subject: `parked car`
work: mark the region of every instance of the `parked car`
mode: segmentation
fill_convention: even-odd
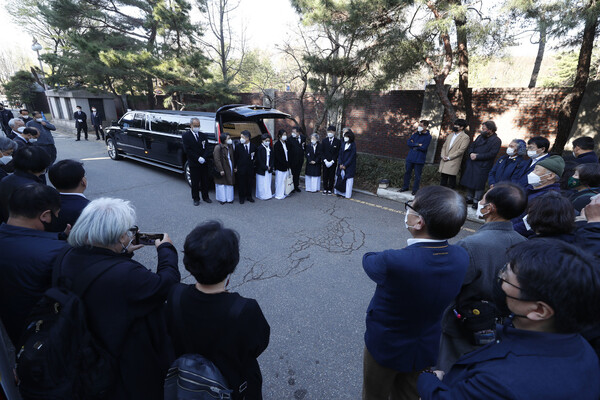
[[[127,112],[119,121],[115,121],[106,131],[106,144],[109,157],[114,160],[125,158],[131,159],[158,167],[185,174],[186,180],[190,183],[190,179],[186,156],[183,150],[182,137],[183,132],[189,128],[191,118],[199,118],[201,125],[200,129],[207,137],[211,151],[217,143],[220,133],[224,132],[230,135],[234,140],[238,140],[243,130],[251,131],[251,140],[259,144],[261,134],[268,131],[264,120],[277,119],[290,119],[294,125],[298,124],[290,115],[271,108],[260,106],[233,104],[221,107],[216,113],[188,111],[154,110],[132,111]]]

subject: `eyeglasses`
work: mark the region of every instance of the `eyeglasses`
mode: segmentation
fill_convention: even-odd
[[[418,212],[411,204],[413,201],[414,200],[409,200],[404,203],[405,209],[405,211],[411,210],[415,213],[421,215]]]
[[[522,293],[523,293],[523,289],[518,286],[512,283],[505,279],[507,270],[509,266],[508,262],[500,269],[496,278],[499,285],[503,283],[505,283],[517,289]],[[517,297],[511,296],[505,293],[506,297],[516,300],[521,301],[535,301],[537,300],[531,298],[525,297]]]
[[[127,235],[130,237],[135,237],[139,230],[138,226],[135,226],[134,224],[134,226],[129,229],[128,228]]]

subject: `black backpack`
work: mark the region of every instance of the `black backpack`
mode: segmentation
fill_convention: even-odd
[[[22,347],[17,357],[17,372],[20,382],[20,390],[24,399],[56,400],[67,399],[98,399],[106,396],[113,387],[116,380],[116,360],[98,342],[88,328],[85,308],[82,299],[85,292],[98,277],[116,265],[111,257],[101,260],[89,266],[74,279],[71,286],[59,277],[63,258],[71,250],[70,246],[58,255],[54,265],[51,288],[47,290],[33,309],[27,321],[27,328],[21,338]]]
[[[235,391],[230,389],[226,379],[212,361],[199,354],[185,354],[175,360],[168,371],[164,385],[164,400],[201,400],[232,399]],[[174,290],[171,308],[174,316],[175,328],[186,349],[191,348],[186,333],[181,306],[181,295],[187,286],[179,284]],[[238,298],[229,312],[230,318],[238,318],[245,304],[244,298]],[[236,392],[241,395],[246,388],[247,383],[245,381]]]

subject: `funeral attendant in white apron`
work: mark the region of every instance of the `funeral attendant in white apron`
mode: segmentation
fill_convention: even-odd
[[[310,142],[306,147],[306,155],[305,180],[306,192],[319,192],[321,184],[321,175],[322,153],[321,143],[319,143],[319,136],[317,133],[313,133],[310,138]]]
[[[336,175],[335,194],[339,196],[343,196],[347,198],[351,198],[353,186],[353,182],[356,169],[356,153],[355,136],[350,128],[344,128],[343,133],[343,138],[344,142],[341,146],[338,161],[338,170]],[[345,179],[345,186],[338,185],[338,181],[342,183]],[[345,187],[345,191],[341,191],[344,189]]]
[[[262,200],[267,200],[273,198],[272,189],[272,179],[273,161],[271,143],[271,138],[269,134],[263,133],[261,137],[262,144],[257,147],[255,161],[256,183],[256,187],[255,198]]]
[[[229,135],[222,133],[220,136],[220,142],[214,149],[214,153],[213,153],[215,169],[220,173],[220,177],[214,177],[216,198],[221,204],[229,203],[233,203],[234,197],[235,174],[236,170],[234,165],[233,144],[232,140]]]
[[[289,164],[288,157],[288,149],[286,144],[287,136],[285,129],[280,129],[277,134],[278,140],[274,146],[274,158],[275,180],[275,199],[283,199],[286,197],[285,192],[286,179],[288,175]]]

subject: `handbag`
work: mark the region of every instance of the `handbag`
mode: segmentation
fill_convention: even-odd
[[[286,196],[293,192],[294,190],[294,188],[293,177],[290,169],[288,169],[285,181],[285,189],[284,193]]]
[[[344,170],[339,169],[337,174],[336,175],[335,190],[336,190],[341,193],[346,193],[346,180],[345,173],[343,178],[342,176],[342,171]]]

